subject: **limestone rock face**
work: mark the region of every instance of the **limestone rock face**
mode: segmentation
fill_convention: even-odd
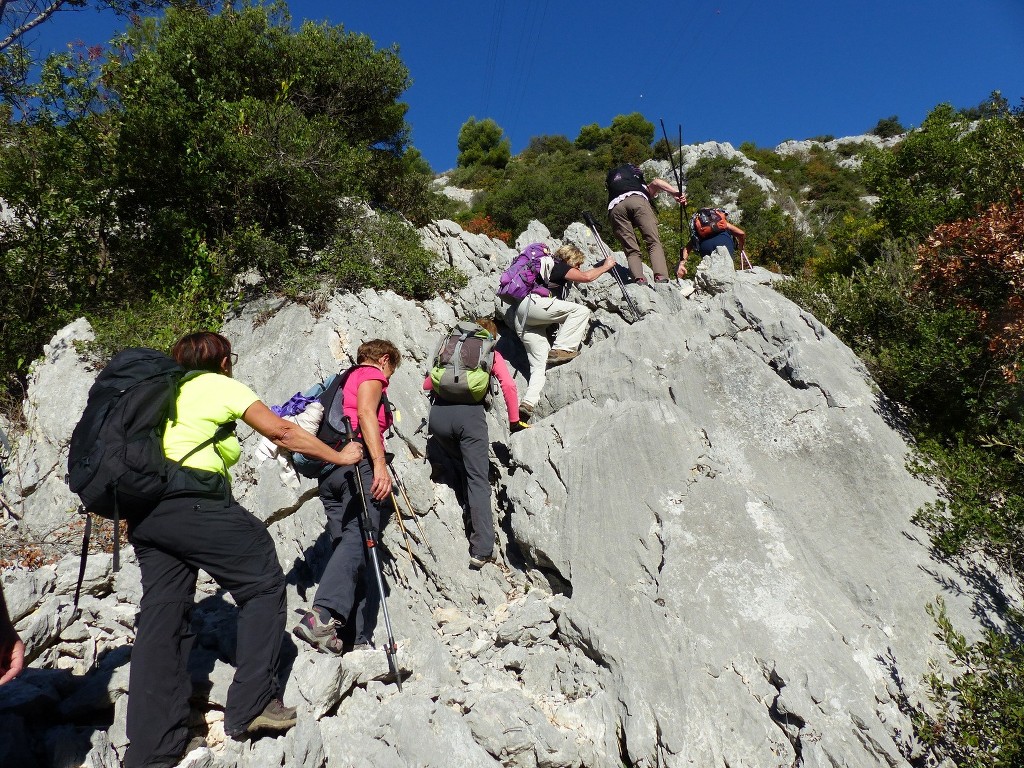
[[[909,724],[892,698],[897,677],[917,696],[930,658],[941,659],[924,606],[942,592],[957,627],[971,631],[983,600],[959,577],[931,559],[909,517],[934,491],[908,474],[899,423],[858,359],[819,322],[772,289],[776,277],[760,269],[737,272],[727,254],[707,257],[685,297],[677,285],[619,287],[609,276],[572,290],[570,298],[593,309],[592,327],[579,358],[551,370],[530,429],[510,436],[500,397],[489,412],[498,563],[471,571],[459,494],[445,481],[432,482],[421,424],[430,407],[420,388],[428,360],[443,332],[459,318],[502,311],[494,296],[498,273],[514,257],[514,250],[441,220],[422,230],[424,244],[470,277],[460,294],[419,303],[375,291],[336,296],[317,317],[302,306],[263,301],[246,306],[223,327],[240,358],[234,373],[273,405],[350,363],[360,342],[377,337],[393,339],[405,356],[388,390],[401,415],[388,444],[402,485],[381,547],[404,690],[398,693],[382,651],[359,651],[334,659],[284,641],[285,703],[299,707],[299,725],[285,736],[242,743],[224,739],[222,714],[237,634],[231,598],[202,576],[192,620],[196,638],[191,664],[195,728],[208,738],[182,766],[543,766],[548,767],[909,766]],[[70,611],[78,556],[32,571],[8,569],[2,579],[19,630],[29,646],[30,671],[0,691],[0,722],[15,737],[0,750],[0,764],[42,765],[59,753],[63,764],[118,767],[126,742],[124,718],[140,574],[128,546],[121,571],[112,574],[109,555],[90,558],[80,617]],[[93,378],[68,341],[91,333],[81,321],[59,333],[34,372],[26,408],[28,429],[19,437],[4,493],[23,518],[14,525],[43,533],[67,522],[75,500],[62,485],[67,442]],[[287,578],[289,623],[309,605],[329,550],[315,485],[305,479],[297,490],[281,484],[276,465],[253,463],[258,436],[240,426],[244,457],[234,470],[234,493],[270,528]],[[523,383],[526,355],[508,332],[499,345]],[[584,227],[575,225],[562,235],[598,258],[600,251]],[[537,222],[519,240],[561,243]],[[641,317],[625,309],[624,291],[633,299]]]

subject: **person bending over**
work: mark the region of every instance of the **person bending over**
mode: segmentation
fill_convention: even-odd
[[[680,204],[686,204],[686,195],[668,182],[659,178],[645,183],[643,171],[637,165],[625,164],[609,170],[606,177],[606,186],[608,194],[608,215],[615,235],[623,247],[632,276],[636,282],[645,283],[641,253],[635,230],[639,229],[647,246],[656,283],[668,283],[667,261],[658,230],[658,218],[653,206],[654,198],[661,192],[667,192]]]
[[[551,296],[532,295],[518,302],[511,303],[506,312],[506,323],[520,333],[527,353],[530,370],[527,387],[520,405],[520,420],[528,421],[537,405],[546,380],[546,366],[564,363],[575,358],[588,329],[591,312],[587,307],[565,300],[572,283],[589,283],[616,266],[614,258],[610,255],[599,265],[587,270],[581,269],[585,256],[577,247],[567,244],[558,248],[553,257],[543,258],[540,277]],[[548,341],[546,330],[550,324],[559,324],[553,345]]]
[[[285,582],[272,539],[264,523],[232,498],[229,467],[239,460],[241,447],[228,426],[239,419],[280,446],[345,467],[359,461],[363,451],[357,444],[337,452],[300,427],[274,414],[249,387],[231,377],[236,357],[227,338],[214,332],[199,332],[182,337],[173,347],[172,357],[189,372],[182,379],[176,401],[177,419],[168,422],[163,439],[164,454],[171,460],[184,462],[171,478],[165,496],[149,514],[126,513],[128,532],[141,571],[142,593],[130,666],[127,732],[130,743],[123,763],[128,768],[178,764],[187,746],[190,686],[187,663],[194,637],[189,627],[198,573],[201,568],[231,595],[238,609],[234,678],[227,693],[223,727],[229,737],[240,738],[265,730],[282,732],[295,724],[295,708],[283,706],[278,676],[281,644],[285,627]],[[194,448],[217,436],[217,440],[194,452]]]

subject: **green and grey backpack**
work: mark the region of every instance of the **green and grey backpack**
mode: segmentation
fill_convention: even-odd
[[[441,342],[433,358],[430,373],[433,393],[447,402],[472,404],[482,402],[489,390],[496,340],[486,329],[470,321],[460,321]]]

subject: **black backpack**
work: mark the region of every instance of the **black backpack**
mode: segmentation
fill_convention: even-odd
[[[147,348],[129,348],[115,355],[98,376],[89,391],[86,407],[72,434],[69,448],[67,481],[70,489],[80,497],[84,511],[114,521],[114,570],[119,567],[118,524],[123,508],[136,516],[150,512],[161,499],[174,473],[188,457],[230,434],[235,424],[223,425],[214,436],[194,448],[176,463],[164,457],[162,440],[167,422],[175,418],[178,386],[186,376],[185,369],[164,353]],[[83,552],[87,551],[90,523],[87,513]]]
[[[350,435],[351,426],[344,416],[344,386],[351,374],[358,366],[353,366],[341,374],[332,376],[328,381],[324,390],[317,396],[317,400],[323,407],[323,417],[316,433],[316,437],[338,451],[347,442]],[[304,477],[316,479],[336,465],[302,454],[297,453],[292,456],[292,463],[297,473]]]
[[[344,387],[350,375],[361,366],[357,364],[328,380],[325,390],[317,398],[323,407],[323,417],[316,434],[317,438],[329,445],[335,450],[339,450],[358,434],[358,425],[351,424],[351,420],[344,415]],[[293,466],[300,475],[309,478],[322,478],[339,466],[301,454],[294,454],[292,460]],[[386,394],[380,399],[387,409],[392,409]]]
[[[608,191],[609,202],[620,195],[631,191],[644,192],[645,182],[643,173],[637,166],[630,164],[625,164],[609,170],[606,175],[606,187]]]

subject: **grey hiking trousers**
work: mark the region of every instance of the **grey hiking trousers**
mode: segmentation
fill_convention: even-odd
[[[429,415],[429,433],[445,452],[463,469],[466,485],[466,496],[473,528],[470,538],[470,556],[485,558],[492,554],[494,543],[494,525],[492,516],[488,453],[489,441],[484,404],[465,404],[449,403],[435,396]]]
[[[319,491],[327,519],[326,530],[331,539],[333,550],[322,576],[314,598],[313,606],[325,608],[336,618],[348,623],[355,608],[355,643],[372,642],[381,598],[364,540],[364,533],[360,520],[363,508],[356,482],[361,480],[370,519],[380,542],[382,525],[386,520],[388,499],[377,501],[371,497],[370,490],[373,480],[372,464],[365,458],[353,466],[340,466],[320,482]]]

